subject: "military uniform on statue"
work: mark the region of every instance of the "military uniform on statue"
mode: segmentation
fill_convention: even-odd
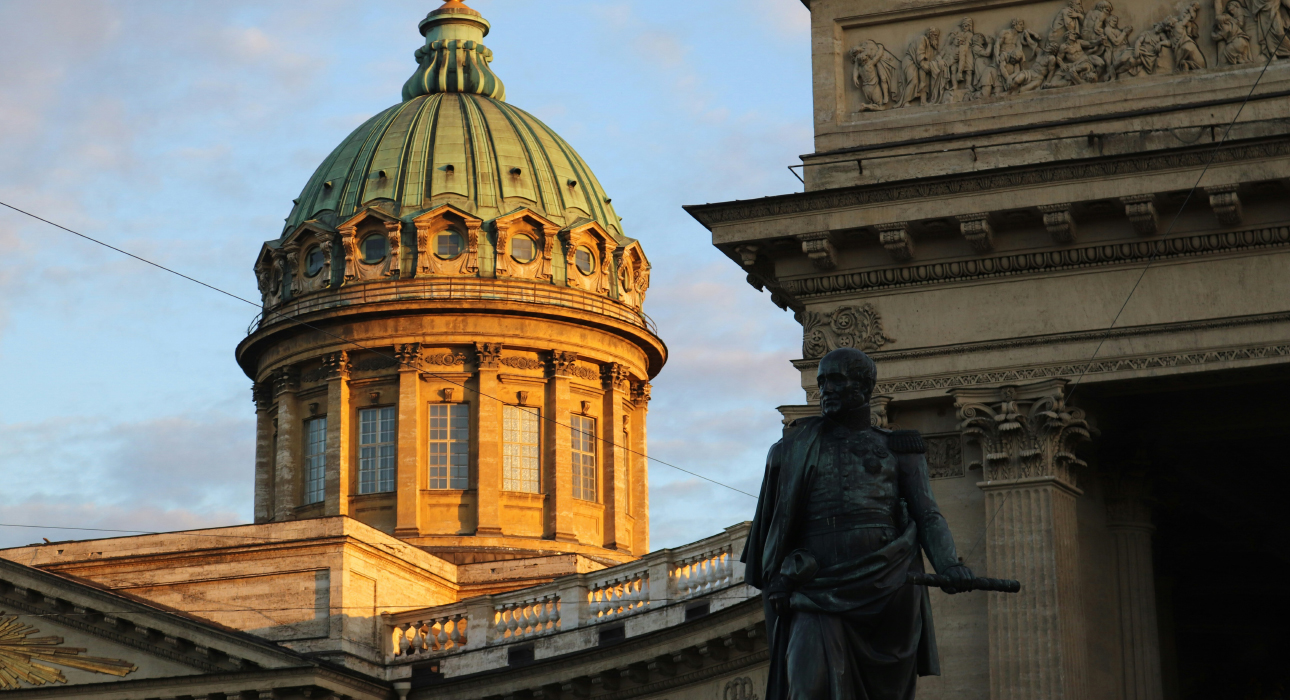
[[[818,365],[823,416],[796,420],[783,439],[771,448],[756,513],[744,553],[747,583],[762,590],[772,651],[766,700],[907,700],[914,697],[917,675],[940,675],[927,588],[905,584],[909,573],[923,573],[922,550],[938,572],[957,582],[973,579],[972,571],[958,561],[950,530],[931,493],[922,439],[916,431],[891,431],[871,426],[869,400],[877,380],[874,362],[858,349],[844,348],[828,353]]]

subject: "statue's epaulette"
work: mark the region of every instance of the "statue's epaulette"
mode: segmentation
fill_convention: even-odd
[[[926,445],[918,430],[893,430],[889,436],[888,444],[891,450],[898,453],[917,453],[921,454],[926,452]]]

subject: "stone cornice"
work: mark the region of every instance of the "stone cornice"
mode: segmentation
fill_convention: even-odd
[[[1239,361],[1290,357],[1290,344],[1281,343],[1219,350],[1205,350],[1082,362],[1050,364],[1008,369],[989,370],[929,377],[880,381],[875,389],[875,393],[892,394],[983,385],[991,385],[1060,377],[1073,378],[1089,375],[1123,371],[1134,371]]]
[[[908,200],[965,195],[990,191],[1047,185],[1089,179],[1132,175],[1183,168],[1192,168],[1229,163],[1290,156],[1290,139],[1270,139],[1253,142],[1239,142],[1216,149],[1209,145],[1150,155],[1137,154],[1004,169],[994,172],[906,181],[776,196],[752,200],[684,206],[685,210],[706,227],[749,220],[806,214]]]
[[[1047,251],[992,256],[947,262],[929,263],[780,281],[783,288],[798,300],[846,292],[878,290],[983,279],[1025,274],[1046,273],[1123,264],[1144,263],[1209,254],[1245,251],[1290,246],[1290,226],[1273,226],[1235,231],[1178,236],[1171,238],[1110,243]]]

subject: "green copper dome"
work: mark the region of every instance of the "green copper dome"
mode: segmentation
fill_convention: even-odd
[[[478,13],[455,0],[450,0],[419,24],[426,43],[415,52],[419,67],[403,88],[404,101],[381,112],[356,129],[317,167],[287,220],[284,235],[306,221],[317,220],[332,227],[370,206],[406,221],[436,206],[448,203],[487,221],[525,206],[567,226],[581,219],[594,219],[621,240],[624,234],[608,197],[585,162],[560,136],[532,115],[504,102],[504,87],[487,65],[493,53],[480,43],[489,25]]]

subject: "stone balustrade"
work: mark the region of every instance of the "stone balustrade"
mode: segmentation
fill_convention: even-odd
[[[383,614],[387,660],[394,665],[515,643],[532,641],[538,644],[561,633],[656,612],[690,601],[709,599],[713,610],[733,605],[755,595],[755,591],[743,585],[743,565],[738,561],[750,524],[742,523],[714,536],[677,549],[658,550],[636,561],[594,572],[558,578],[550,583],[496,595],[473,598],[448,605]],[[683,612],[657,624],[665,625],[684,620]]]

